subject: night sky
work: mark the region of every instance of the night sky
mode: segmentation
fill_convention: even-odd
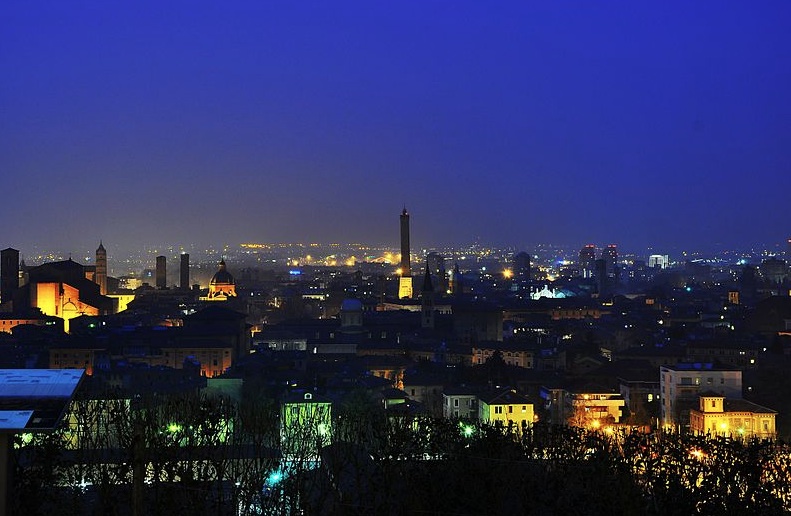
[[[398,215],[405,204],[412,215],[412,248],[475,242],[522,246],[535,242],[617,244],[626,248],[745,246],[783,242],[791,235],[791,5],[790,1],[612,2],[377,2],[5,1],[0,5],[0,152],[2,248],[56,247],[93,251],[99,241],[129,249],[146,243],[237,244],[243,242],[366,242],[398,245]]]

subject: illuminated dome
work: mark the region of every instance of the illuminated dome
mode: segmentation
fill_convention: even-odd
[[[209,287],[208,300],[225,300],[231,297],[236,297],[235,284],[234,278],[226,269],[226,265],[223,259],[221,261],[218,270],[213,276],[209,283]]]
[[[226,265],[223,259],[219,265],[219,270],[215,273],[210,281],[210,285],[217,285],[221,284],[224,285],[235,284],[234,278],[226,269]]]

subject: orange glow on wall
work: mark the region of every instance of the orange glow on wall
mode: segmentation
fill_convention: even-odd
[[[82,315],[90,315],[94,316],[99,315],[99,309],[84,303],[79,298],[79,290],[65,283],[47,282],[49,283],[36,283],[31,301],[32,306],[37,307],[41,310],[43,314],[62,318],[64,321],[64,331],[69,332],[69,320]]]

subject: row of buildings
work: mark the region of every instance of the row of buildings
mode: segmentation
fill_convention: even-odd
[[[5,360],[54,368],[83,368],[98,382],[132,391],[144,388],[142,378],[158,388],[191,388],[209,380],[240,380],[279,400],[308,393],[340,403],[353,391],[363,389],[374,403],[389,410],[519,424],[541,422],[608,428],[623,426],[766,437],[776,435],[776,411],[742,399],[754,395],[771,407],[772,393],[759,387],[763,370],[787,355],[791,310],[787,296],[774,296],[747,305],[739,298],[738,280],[728,283],[688,280],[682,287],[659,276],[644,290],[620,296],[590,285],[591,277],[612,285],[619,280],[617,247],[607,246],[598,260],[593,246],[583,248],[578,265],[592,274],[562,287],[568,296],[522,296],[522,290],[535,288],[528,253],[515,253],[506,274],[495,277],[483,267],[475,274],[460,272],[457,264],[446,277],[443,258],[429,252],[422,275],[413,275],[409,239],[409,215],[405,208],[401,214],[401,261],[399,271],[368,273],[319,267],[269,274],[253,288],[238,285],[223,260],[204,292],[189,287],[189,257],[182,258],[181,285],[176,288],[141,286],[133,292],[121,292],[107,274],[106,252],[100,243],[94,267],[68,260],[21,268],[15,249],[2,250],[0,336],[15,353]],[[165,264],[157,259],[157,277],[164,276]],[[538,292],[558,292],[557,285]],[[656,259],[657,270],[667,261]],[[746,386],[743,373],[753,378]]]

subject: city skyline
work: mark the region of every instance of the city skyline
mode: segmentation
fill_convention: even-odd
[[[237,245],[243,242],[371,242],[398,246],[397,214],[404,205],[411,214],[413,248],[481,242],[518,248],[530,242],[619,244],[619,248],[711,250],[719,246],[783,245],[791,232],[785,192],[791,188],[789,127],[791,75],[790,6],[780,1],[747,6],[667,3],[660,9],[631,5],[619,9],[573,2],[536,8],[513,2],[483,8],[476,4],[406,3],[393,8],[356,2],[305,6],[247,3],[224,6],[143,3],[132,6],[10,3],[0,21],[0,65],[7,72],[0,84],[0,161],[6,192],[0,215],[6,222],[3,248],[53,247],[91,253],[102,239],[110,251],[121,243],[133,250],[151,242]]]

